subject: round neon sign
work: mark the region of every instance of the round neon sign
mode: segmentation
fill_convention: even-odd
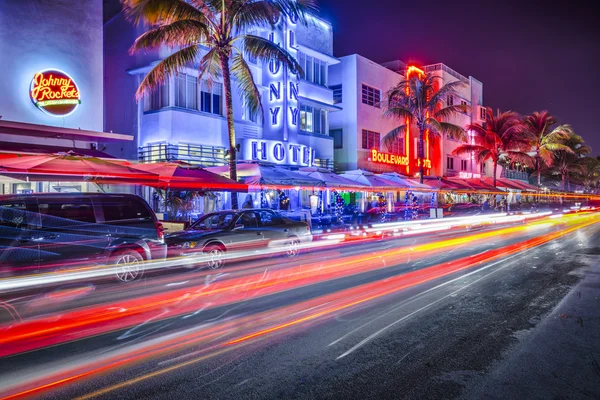
[[[44,112],[52,116],[63,117],[68,115],[75,111],[75,110],[81,102],[79,89],[74,81],[69,75],[62,71],[53,69],[47,69],[39,72],[35,74],[30,86],[30,97],[35,106]]]

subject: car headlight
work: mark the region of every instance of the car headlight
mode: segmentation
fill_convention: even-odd
[[[182,243],[181,247],[185,249],[192,249],[196,246],[197,242],[185,242],[183,243]]]

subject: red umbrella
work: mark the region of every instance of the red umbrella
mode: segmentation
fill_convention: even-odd
[[[151,172],[142,171],[132,167],[93,157],[81,156],[66,153],[64,154],[19,156],[8,158],[0,159],[0,174],[20,179],[27,179],[36,181],[49,180],[73,181],[90,180],[102,182],[120,183],[146,183],[158,180],[157,176]]]
[[[183,163],[171,162],[157,162],[159,163],[137,164],[134,166],[140,170],[153,173],[159,176],[158,183],[149,185],[164,189],[193,190],[217,190],[215,189],[246,191],[248,186],[204,169]]]

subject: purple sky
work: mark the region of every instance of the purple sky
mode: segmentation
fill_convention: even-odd
[[[422,65],[441,61],[465,76],[472,76],[483,82],[485,105],[503,110],[513,110],[523,114],[546,109],[559,118],[562,123],[569,123],[592,147],[595,155],[600,155],[600,135],[595,118],[600,118],[600,109],[594,100],[600,92],[600,21],[595,20],[593,2],[577,1],[563,2],[561,6],[537,0],[517,1],[460,0],[453,2],[441,0],[415,1],[385,0],[366,1],[360,6],[349,0],[320,0],[321,14],[334,25],[334,50],[336,57],[356,53],[378,62],[398,59]]]

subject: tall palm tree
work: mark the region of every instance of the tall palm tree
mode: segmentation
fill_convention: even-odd
[[[182,68],[196,66],[199,71],[198,83],[205,76],[209,84],[222,78],[225,97],[225,109],[228,129],[230,178],[237,180],[236,159],[236,145],[232,101],[232,76],[251,113],[262,111],[260,94],[244,56],[249,56],[265,62],[278,62],[292,73],[304,74],[302,69],[293,56],[285,50],[267,39],[246,33],[257,27],[270,27],[278,21],[280,17],[291,16],[306,23],[305,14],[316,10],[315,0],[277,0],[261,1],[239,0],[122,0],[126,14],[136,24],[145,23],[151,28],[136,39],[131,49],[132,53],[165,46],[174,51],[154,66],[141,82],[136,94],[138,99],[155,89],[169,77],[180,72]],[[232,207],[237,208],[237,197],[233,196]]]
[[[517,162],[528,165],[532,165],[532,159],[526,152],[530,147],[531,138],[523,129],[519,115],[511,111],[494,114],[491,108],[487,106],[486,111],[485,122],[482,124],[477,123],[468,125],[467,129],[474,132],[473,140],[475,144],[464,144],[460,146],[453,151],[453,155],[467,155],[474,154],[480,163],[491,159],[493,163],[493,185],[496,186],[497,180],[497,166],[501,157],[508,157],[513,162]]]
[[[568,152],[572,152],[572,150],[562,142],[568,138],[569,134],[573,133],[572,128],[568,125],[558,125],[558,120],[545,110],[540,112],[535,112],[525,117],[524,121],[525,130],[532,136],[532,145],[535,149],[535,167],[538,187],[541,187],[541,171],[544,165],[551,168],[554,159],[554,152],[560,150]]]
[[[587,190],[591,190],[596,191],[600,182],[600,159],[592,157],[585,157],[580,160],[581,170],[577,175],[578,180]]]
[[[426,130],[430,138],[435,139],[445,134],[456,139],[465,139],[465,132],[462,127],[448,122],[449,118],[456,114],[467,111],[467,107],[463,105],[446,105],[445,100],[449,95],[455,94],[457,90],[464,85],[460,80],[447,83],[438,89],[436,79],[442,78],[431,73],[424,73],[415,75],[401,81],[387,92],[384,103],[384,115],[404,123],[386,134],[383,139],[385,144],[389,146],[395,142],[413,127],[419,131],[419,159],[424,160],[424,143]],[[420,161],[420,182],[423,183],[424,163]]]
[[[559,150],[554,153],[553,170],[552,168],[551,173],[561,176],[561,187],[563,191],[567,190],[570,180],[570,175],[576,173],[582,173],[583,169],[581,163],[581,159],[587,154],[591,153],[591,147],[585,143],[582,137],[572,132],[571,132],[566,140],[562,141],[564,145],[568,146],[571,151]]]

